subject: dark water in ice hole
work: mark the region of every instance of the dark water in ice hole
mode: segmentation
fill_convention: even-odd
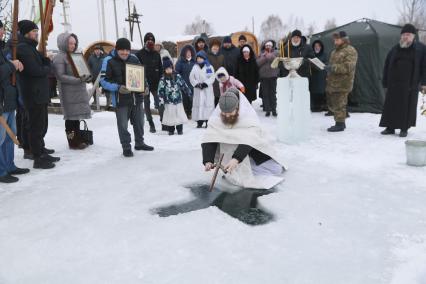
[[[270,194],[276,191],[273,190],[245,189],[231,193],[220,191],[217,187],[211,192],[208,191],[210,185],[193,185],[187,187],[191,191],[195,198],[189,202],[154,209],[153,212],[161,217],[167,217],[199,210],[205,209],[211,206],[215,206],[232,217],[237,219],[242,222],[249,225],[262,225],[273,221],[274,217],[271,213],[265,211],[257,207],[258,203],[257,199],[261,196]]]

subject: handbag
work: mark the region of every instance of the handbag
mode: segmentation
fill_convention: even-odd
[[[82,141],[83,142],[89,145],[93,145],[93,131],[89,130],[87,124],[87,123],[85,120],[81,120],[80,123],[80,125],[82,121],[84,124],[84,128],[79,130],[80,137]]]

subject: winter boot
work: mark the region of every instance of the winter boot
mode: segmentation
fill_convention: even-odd
[[[204,121],[197,121],[197,128],[202,128]]]
[[[148,120],[148,121],[150,128],[150,133],[156,133],[156,130],[154,122],[152,120]]]
[[[33,169],[51,169],[55,167],[55,164],[51,161],[42,157],[38,157],[34,159]]]
[[[343,122],[335,122],[337,123],[333,126],[327,129],[328,132],[341,132],[345,130],[345,123]]]
[[[134,155],[132,151],[130,150],[132,149],[126,149],[124,150],[123,151],[123,156],[126,157],[133,157]]]
[[[177,126],[176,127],[178,136],[179,135],[183,135],[183,125],[179,125]]]
[[[323,115],[328,116],[333,116],[334,115],[333,112],[329,111],[328,111]]]
[[[48,154],[50,155],[55,153],[55,150],[51,149],[50,149],[43,147],[42,152],[44,154]]]
[[[272,115],[275,117],[277,117],[277,112],[276,111],[272,111]]]
[[[208,128],[208,121],[205,121],[205,128]]]
[[[153,151],[154,149],[155,148],[144,143],[141,145],[137,145],[135,146],[135,150],[140,151]]]
[[[265,115],[266,117],[270,117],[271,114],[268,110]]]
[[[403,138],[407,137],[408,135],[408,131],[406,130],[401,129],[399,136]]]
[[[30,172],[30,170],[26,168],[17,168],[16,166],[16,169],[8,173],[10,175],[21,175],[26,174]]]
[[[395,130],[390,128],[387,128],[380,133],[383,135],[391,135],[395,134]]]
[[[67,138],[69,146],[70,149],[77,150],[81,150],[87,148],[87,144],[83,143],[80,139],[75,131],[66,131]]]
[[[15,177],[8,174],[7,175],[0,177],[0,183],[7,183],[5,184],[15,183],[19,181],[19,179]]]

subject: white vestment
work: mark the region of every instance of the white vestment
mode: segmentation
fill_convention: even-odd
[[[240,100],[239,117],[237,123],[231,126],[225,125],[222,121],[220,115],[221,111],[218,105],[208,121],[208,127],[202,140],[202,143],[220,143],[216,155],[216,163],[221,153],[224,154],[223,165],[226,165],[232,158],[234,152],[240,144],[248,145],[273,159],[259,165],[256,165],[252,159],[247,157],[241,162],[233,172],[225,175],[226,179],[233,184],[244,188],[269,189],[280,183],[284,180],[283,174],[286,169],[283,163],[279,160],[270,140],[268,139],[268,135],[263,131],[256,113],[244,95],[240,94]]]

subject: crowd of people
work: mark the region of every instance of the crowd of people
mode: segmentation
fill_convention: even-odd
[[[153,151],[154,147],[147,145],[144,139],[144,123],[146,118],[151,133],[157,132],[151,107],[151,97],[158,112],[162,131],[167,131],[169,135],[183,135],[183,124],[189,120],[195,121],[198,128],[209,128],[208,122],[216,108],[227,125],[232,125],[239,115],[236,103],[229,109],[229,102],[220,99],[226,95],[231,100],[241,101],[240,94],[249,105],[260,96],[265,117],[277,117],[277,80],[289,74],[282,63],[276,68],[270,65],[278,57],[305,58],[297,73],[309,80],[312,111],[325,111],[334,116],[335,124],[327,130],[333,132],[345,131],[346,125],[348,96],[353,88],[358,53],[350,42],[350,35],[343,31],[333,34],[335,48],[330,51],[324,50],[324,44],[318,40],[310,45],[300,30],[293,31],[283,50],[279,51],[274,40],[265,40],[258,56],[243,34],[239,37],[238,47],[234,45],[230,36],[225,36],[222,41],[201,36],[182,48],[176,63],[151,32],[145,35],[143,48],[133,54],[130,40],[123,38],[118,39],[113,50],[106,55],[101,46],[96,46],[88,61],[91,75],[75,76],[69,55],[78,51],[78,36],[72,33],[61,33],[57,39],[59,53],[53,57],[40,53],[37,49],[39,35],[37,24],[28,20],[21,20],[19,24],[19,40],[16,59],[12,59],[10,44],[3,43],[4,31],[3,25],[0,21],[0,113],[4,122],[0,126],[0,183],[10,183],[18,181],[17,175],[28,173],[29,169],[18,168],[14,163],[14,143],[6,132],[7,127],[17,134],[20,145],[24,151],[24,158],[34,160],[34,169],[52,169],[61,158],[52,156],[55,150],[46,148],[44,140],[48,127],[48,106],[53,88],[50,78],[56,78],[65,124],[65,135],[70,149],[83,150],[90,145],[81,134],[79,121],[91,119],[90,99],[85,84],[99,81],[107,100],[107,105],[112,104],[116,115],[118,133],[124,157],[133,157],[131,136],[128,130],[129,120],[134,129],[134,150]],[[387,128],[381,134],[394,134],[396,129],[401,129],[400,136],[406,138],[409,127],[415,126],[418,90],[426,91],[426,47],[416,40],[416,28],[408,23],[402,29],[400,42],[389,52],[384,72],[383,84],[387,94],[380,126]],[[129,90],[126,86],[126,64],[144,65],[145,74],[145,89],[142,93]],[[242,155],[236,155],[231,168],[237,165],[250,153],[258,154],[247,148]],[[318,69],[307,59],[316,57],[325,64],[324,70]],[[204,161],[207,169],[212,162],[210,157]],[[9,79],[16,73],[16,84]],[[214,155],[211,149],[208,156]]]

